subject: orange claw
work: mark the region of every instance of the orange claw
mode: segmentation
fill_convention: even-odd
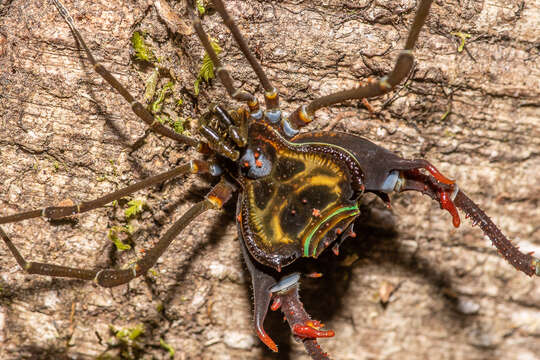
[[[278,352],[278,348],[274,341],[268,336],[265,331],[261,329],[257,329],[257,334],[260,340],[273,351],[276,352]]]
[[[425,167],[425,168],[436,180],[447,185],[452,185],[456,182],[453,180],[449,179],[437,170],[433,165],[429,164],[428,163]]]
[[[327,337],[333,337],[336,333],[332,330],[327,330],[323,331],[319,330],[322,325],[317,321],[307,321],[303,324],[295,324],[292,328],[293,334],[303,339],[308,338],[313,339]]]
[[[444,191],[440,191],[440,200],[441,208],[448,211],[450,213],[453,218],[453,224],[456,228],[460,226],[460,220],[459,215],[454,203],[453,202],[450,197],[449,193]]]

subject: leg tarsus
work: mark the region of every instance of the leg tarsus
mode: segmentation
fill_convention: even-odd
[[[0,235],[21,268],[29,274],[48,275],[46,276],[65,277],[86,280],[92,280],[98,272],[98,270],[81,269],[68,267],[52,264],[33,262],[27,262],[23,257],[2,228],[0,228]]]
[[[244,56],[250,64],[259,79],[265,91],[265,101],[267,110],[274,110],[279,109],[279,95],[276,89],[272,85],[261,66],[249,48],[237,26],[227,11],[222,0],[214,0],[214,5],[217,11],[220,15],[224,23],[230,31],[241,50]]]
[[[74,21],[65,7],[59,0],[52,0],[61,15],[69,26],[77,41],[82,47],[92,65],[97,73],[106,81],[131,105],[133,112],[153,130],[162,135],[184,144],[198,148],[200,144],[196,139],[177,133],[171,129],[166,127],[157,121],[154,117],[141,103],[137,101],[123,85],[101,64],[95,59],[85,42],[82,36],[75,25]]]
[[[314,113],[319,109],[349,100],[370,98],[382,95],[390,91],[402,81],[412,69],[414,62],[414,57],[412,52],[429,11],[432,0],[421,0],[420,4],[416,12],[413,23],[409,32],[405,47],[400,53],[393,69],[388,75],[383,77],[377,81],[357,88],[345,90],[328,95],[320,97],[314,100],[305,107],[299,107],[290,115],[288,121],[297,130],[312,121]]]
[[[64,277],[85,280],[93,280],[99,285],[105,287],[112,287],[127,283],[134,278],[146,273],[155,263],[181,231],[197,216],[210,209],[219,209],[230,199],[231,195],[235,188],[223,180],[213,188],[205,199],[195,204],[179,219],[170,227],[162,238],[152,248],[145,252],[145,255],[135,263],[133,267],[121,270],[109,269],[84,269],[68,267],[59,265],[35,262],[27,262],[23,257],[4,231],[0,227],[0,236],[4,241],[19,265],[22,269],[31,274],[37,274],[58,277]]]
[[[114,192],[93,200],[74,205],[62,206],[52,206],[40,209],[28,211],[22,213],[0,217],[0,224],[4,224],[39,217],[44,217],[50,220],[54,220],[89,211],[103,206],[108,203],[145,188],[162,182],[179,175],[189,173],[195,174],[196,173],[200,174],[209,172],[209,164],[200,160],[193,160],[188,163],[163,173],[153,176]]]
[[[230,97],[238,101],[246,102],[248,105],[251,111],[256,111],[259,107],[259,105],[256,97],[246,92],[234,87],[233,81],[229,71],[223,66],[216,52],[211,44],[199,18],[191,8],[189,12],[191,17],[195,31],[206,52],[214,65],[216,74],[225,88]]]

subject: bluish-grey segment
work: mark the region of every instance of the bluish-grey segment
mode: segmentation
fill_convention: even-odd
[[[275,110],[269,110],[265,112],[265,116],[268,121],[273,124],[275,124],[279,122],[281,118],[281,110],[277,109]]]
[[[213,176],[220,176],[223,172],[222,168],[219,165],[215,164],[211,164],[209,168],[209,173]]]
[[[291,124],[289,122],[287,118],[285,118],[282,122],[282,127],[286,136],[290,138],[296,135],[299,131],[293,128]]]
[[[393,170],[387,177],[384,182],[380,190],[386,193],[390,193],[394,191],[396,183],[397,183],[399,176],[399,171],[395,170]]]
[[[257,120],[260,120],[262,118],[263,114],[262,110],[259,109],[259,110],[255,112],[250,114],[251,117]]]
[[[266,156],[263,152],[259,153],[259,156],[256,160],[254,153],[252,149],[248,148],[245,152],[243,156],[239,160],[241,165],[247,162],[249,165],[249,169],[247,175],[250,178],[254,179],[263,177],[269,175],[272,169],[272,164],[270,160]],[[257,166],[257,161],[258,161],[260,166]]]
[[[274,293],[279,292],[284,292],[297,285],[297,284],[300,279],[300,273],[296,272],[282,278],[278,283],[271,288],[270,287],[270,292]]]

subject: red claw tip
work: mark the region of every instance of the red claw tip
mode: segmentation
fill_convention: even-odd
[[[442,183],[447,185],[451,185],[455,183],[455,181],[450,179],[449,179],[437,170],[433,165],[429,164],[425,168],[436,180]]]
[[[260,340],[273,351],[276,352],[278,352],[278,348],[274,341],[263,331],[265,330],[257,330],[257,334]]]
[[[270,308],[271,308],[272,311],[274,311],[278,310],[281,306],[282,302],[280,297],[276,297],[273,302]]]
[[[454,227],[458,228],[460,225],[460,218],[454,203],[453,202],[450,198],[449,193],[441,190],[440,195],[440,202],[441,208],[448,211],[451,215],[453,219],[453,223]]]
[[[310,326],[311,324],[295,324],[292,329],[293,334],[301,338],[309,338],[313,339],[327,337],[333,337],[336,333],[332,330],[321,331],[314,327]],[[311,322],[306,322],[309,323]]]

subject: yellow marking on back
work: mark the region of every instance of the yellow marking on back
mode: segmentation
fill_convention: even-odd
[[[315,186],[323,186],[328,188],[330,193],[335,195],[336,202],[332,202],[322,209],[317,209],[322,213],[326,214],[332,208],[341,206],[342,190],[339,183],[344,179],[344,172],[337,164],[321,156],[310,153],[296,153],[282,147],[275,147],[278,151],[278,158],[287,157],[302,162],[306,168],[284,181],[275,173],[275,168],[267,178],[254,181],[267,181],[274,192],[273,196],[263,209],[259,209],[255,203],[255,188],[249,180],[246,185],[246,193],[251,211],[249,221],[255,233],[260,236],[262,241],[269,249],[280,244],[289,244],[295,242],[301,242],[320,220],[312,217],[301,233],[292,239],[281,227],[279,216],[294,198],[294,196],[299,194],[305,190]],[[280,186],[288,186],[295,190],[285,200],[276,194]]]

